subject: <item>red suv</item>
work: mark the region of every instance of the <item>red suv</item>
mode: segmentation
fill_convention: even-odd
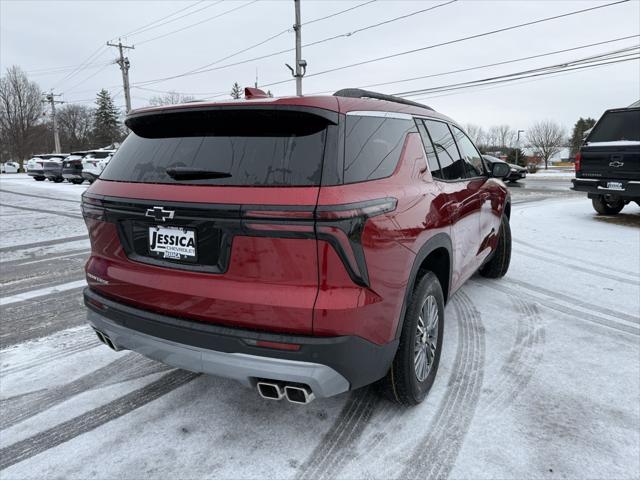
[[[505,275],[510,261],[510,197],[501,179],[510,172],[497,163],[490,172],[475,147],[457,123],[428,107],[399,98],[356,89],[341,90],[334,95],[272,99],[253,89],[246,89],[247,100],[222,103],[195,103],[134,110],[125,121],[131,132],[99,178],[84,194],[82,206],[93,250],[86,266],[88,287],[84,292],[89,321],[102,342],[115,350],[130,349],[176,367],[231,378],[256,388],[263,397],[305,403],[378,382],[391,398],[408,406],[422,401],[434,381],[442,348],[445,302],[476,271],[491,278]]]

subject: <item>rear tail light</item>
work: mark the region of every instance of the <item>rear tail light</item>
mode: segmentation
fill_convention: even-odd
[[[575,159],[575,172],[578,173],[581,169],[581,153],[580,151],[576,154]]]
[[[355,203],[331,205],[323,205],[316,207],[280,207],[266,206],[262,208],[253,207],[243,211],[243,225],[253,235],[280,236],[290,238],[309,238],[313,236],[332,245],[343,263],[352,281],[361,286],[369,286],[368,274],[361,239],[365,224],[369,218],[384,214],[396,209],[397,199],[388,197]]]

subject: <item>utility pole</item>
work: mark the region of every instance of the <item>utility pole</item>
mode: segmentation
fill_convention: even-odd
[[[295,33],[295,51],[296,55],[295,70],[287,64],[286,65],[291,71],[292,75],[296,80],[296,96],[302,96],[302,78],[306,72],[307,62],[301,58],[301,23],[300,0],[294,0],[295,12],[295,24],[292,26]]]
[[[119,65],[122,72],[124,93],[125,97],[126,111],[127,114],[131,109],[131,102],[130,91],[129,78],[128,71],[129,73],[130,63],[128,57],[125,57],[123,53],[124,49],[134,49],[134,46],[123,45],[120,38],[118,44],[113,44],[107,41],[107,46],[117,47],[119,50],[119,59],[115,61]]]
[[[50,104],[51,110],[52,124],[54,136],[54,141],[55,149],[54,153],[61,153],[61,148],[58,129],[56,115],[55,105],[58,103],[60,104],[65,102],[58,100],[54,99],[62,94],[54,94],[52,90],[50,93],[44,93],[45,100],[43,100],[43,104],[45,102]]]
[[[520,148],[520,133],[522,133],[525,131],[523,130],[518,130],[517,133],[517,142],[516,149],[515,162],[517,166],[518,164],[518,157]]]

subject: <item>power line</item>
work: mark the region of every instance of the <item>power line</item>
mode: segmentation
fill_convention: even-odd
[[[507,82],[487,86],[485,85],[478,85],[473,87],[474,90],[483,91],[492,90],[498,88],[527,84],[545,80],[552,78],[578,73],[583,70],[587,70],[589,68],[597,68],[601,66],[606,66],[609,64],[604,64],[602,65],[592,65],[581,70],[573,71],[547,72],[547,74],[541,78],[535,78],[527,80],[517,79],[513,79]],[[447,93],[435,95],[428,95],[419,97],[412,99],[415,101],[420,101],[428,99],[458,95],[468,93],[465,88]],[[624,63],[622,62],[609,62],[612,63]],[[632,58],[627,61],[633,60]]]
[[[251,0],[251,1],[221,13],[192,24],[183,27],[173,31],[147,39],[137,43],[138,46],[163,38],[196,26],[201,24],[223,16],[241,9],[246,7],[257,2],[259,0]]]
[[[570,48],[517,58],[498,62],[453,70],[431,74],[371,84],[360,85],[356,88],[369,88],[389,85],[393,84],[443,76],[470,71],[499,66],[552,55],[608,44],[634,38],[640,37],[640,35],[636,34],[600,42],[593,43]],[[335,89],[319,92],[312,93],[309,95],[316,95],[334,92]]]
[[[194,3],[180,9],[172,13],[161,18],[146,24],[120,36],[125,37],[132,36],[146,30],[149,27],[156,24],[177,14],[186,10],[190,9],[195,6],[199,4],[204,2],[206,0],[199,0]],[[191,13],[195,13],[201,10],[196,11]]]
[[[485,32],[448,41],[408,50],[396,53],[333,68],[314,73],[308,74],[307,77],[317,76],[354,67],[415,53],[483,37],[517,29],[570,16],[576,15],[628,2],[630,0],[618,0],[618,1],[610,3],[553,16],[535,20]],[[290,81],[290,79],[280,81],[261,85],[265,87],[285,83]]]
[[[87,64],[96,59],[100,56],[105,54],[107,50],[105,45],[102,45],[99,47],[76,68],[70,72],[55,84],[54,89],[76,74],[79,73],[85,69]]]
[[[627,62],[640,59],[639,53],[635,53],[617,57],[611,57],[614,59],[604,59],[600,62],[589,63],[575,66],[568,64],[564,67],[554,66],[544,67],[540,69],[514,73],[485,79],[481,79],[469,82],[465,82],[458,84],[444,85],[418,91],[394,94],[398,96],[411,97],[431,92],[436,93],[476,87],[481,86],[499,84],[529,78],[537,77],[559,73],[590,68],[598,66]],[[558,67],[554,69],[551,68]]]
[[[239,52],[209,64],[184,73],[162,78],[140,81],[135,85],[147,85],[161,82],[186,76],[199,74],[231,67],[253,62],[293,51],[296,48],[288,48],[286,49],[233,63],[211,68],[207,68],[235,55]],[[342,38],[347,38],[361,32],[423,13],[448,5],[458,0],[450,0],[450,1],[434,6],[428,8],[422,9],[397,17],[373,24],[351,31],[341,34],[329,37],[302,45],[302,49]],[[341,13],[352,10],[357,7],[366,5],[373,2],[369,1],[341,12],[337,12],[329,16],[320,18],[307,23],[311,23],[335,16]],[[273,37],[280,35],[285,32],[281,32]],[[291,79],[286,81],[292,81]]]
[[[68,89],[66,89],[66,93],[69,93],[74,91],[76,87],[82,84],[101,73],[103,71],[108,67],[114,63],[115,62],[110,62],[104,66],[99,70],[90,75],[79,82],[78,82]]]
[[[375,2],[378,0],[369,0],[362,3],[346,9],[330,14],[326,16],[314,19],[306,22],[302,22],[302,26],[307,26],[311,24],[331,18],[362,7]]]

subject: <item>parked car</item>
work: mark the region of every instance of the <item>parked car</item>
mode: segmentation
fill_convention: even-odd
[[[506,274],[511,252],[509,192],[501,179],[510,172],[502,162],[486,168],[480,153],[458,123],[428,107],[408,100],[357,89],[340,90],[333,95],[271,99],[257,89],[247,89],[245,101],[175,105],[131,111],[125,122],[131,132],[95,183],[83,195],[82,207],[93,250],[86,265],[88,287],[83,291],[89,321],[100,340],[115,350],[131,349],[173,366],[235,379],[255,388],[264,398],[304,403],[378,382],[382,391],[393,400],[409,406],[422,402],[434,381],[442,349],[446,301],[476,272],[493,279]]]
[[[594,208],[598,214],[614,215],[620,212],[625,205],[633,201],[640,205],[640,107],[606,110],[590,132],[575,159],[576,178],[572,180],[573,190],[587,192]]]
[[[43,162],[43,172],[45,176],[48,180],[56,183],[60,183],[64,181],[62,174],[63,164],[63,160],[54,159],[50,159]]]
[[[44,167],[44,163],[48,161],[56,163],[56,162],[61,163],[62,159],[69,155],[65,153],[56,153],[54,154],[42,154],[34,155],[26,164],[26,171],[28,175],[32,177],[37,181],[43,181],[46,179]]]
[[[0,172],[3,173],[18,173],[20,170],[20,164],[17,162],[16,162],[11,161],[0,164]]]
[[[100,149],[98,150],[88,152],[82,161],[82,178],[87,180],[89,183],[93,183],[98,177],[111,158],[115,150]]]
[[[527,169],[523,167],[513,164],[508,163],[496,157],[489,155],[483,155],[483,159],[491,165],[495,163],[500,162],[506,164],[509,168],[509,175],[504,179],[510,182],[515,182],[520,179],[526,178],[527,173]]]
[[[83,151],[79,151],[75,152],[72,152],[69,156],[64,159],[62,169],[62,176],[69,182],[75,184],[82,184],[84,180],[82,176],[82,168],[83,170],[82,160],[87,152]]]

